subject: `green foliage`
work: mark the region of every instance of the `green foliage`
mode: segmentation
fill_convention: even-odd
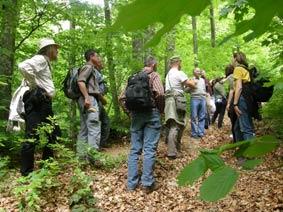
[[[278,147],[278,143],[277,139],[272,136],[262,136],[264,137],[256,138],[254,142],[250,142],[252,143],[244,150],[243,155],[243,156],[251,158],[256,157],[260,157],[270,152],[271,152]]]
[[[259,165],[264,161],[261,159],[255,159],[253,160],[246,160],[242,166],[243,169],[247,170],[251,170],[255,168],[255,167]]]
[[[0,180],[4,178],[2,177],[5,177],[8,172],[8,166],[10,162],[10,161],[9,157],[0,157]]]
[[[58,162],[54,160],[51,159],[43,162],[43,166],[42,168],[38,170],[33,172],[26,177],[20,177],[18,180],[19,185],[13,189],[16,196],[19,200],[20,201],[20,205],[19,206],[21,210],[40,211],[41,211],[40,206],[40,196],[44,190],[50,189],[51,188],[56,187],[59,185],[57,180],[56,177],[58,174],[60,170]]]
[[[69,200],[71,209],[73,212],[86,211],[90,212],[95,211],[97,211],[94,206],[95,206],[96,202],[93,196],[93,194],[91,188],[92,183],[91,178],[86,175],[79,167],[74,170],[74,174],[71,179],[69,191],[72,194]]]
[[[203,159],[202,155],[196,159],[192,161],[192,162],[185,166],[178,176],[178,183],[180,186],[184,186],[188,184],[192,185],[196,180],[204,174],[207,170],[208,169],[204,158]]]
[[[97,164],[93,164],[99,168],[109,170],[117,167],[124,163],[127,159],[127,156],[125,155],[112,156],[112,155],[101,152],[99,152],[92,148],[89,148],[88,151],[88,155],[91,159],[93,161],[97,161]]]
[[[247,20],[245,20],[241,21],[236,24],[236,30],[232,35],[227,38],[229,38],[243,34],[251,30],[253,32],[251,32],[244,37],[245,41],[249,41],[257,37],[258,37],[267,31],[274,17],[277,16],[282,17],[283,14],[282,3],[280,0],[271,0],[273,1],[267,0],[258,1],[254,0],[250,0],[246,1],[247,5],[251,7],[255,10],[255,13],[253,17]]]
[[[195,181],[206,173],[209,168],[213,173],[204,180],[200,189],[200,198],[206,201],[216,201],[226,196],[231,190],[236,182],[238,178],[238,173],[224,162],[219,155],[226,151],[235,149],[239,148],[241,151],[238,150],[238,157],[243,156],[251,158],[256,157],[262,157],[267,154],[273,151],[277,147],[279,143],[277,139],[271,136],[265,136],[253,139],[248,141],[244,141],[236,143],[230,144],[226,144],[214,149],[210,150],[200,149],[201,153],[198,158],[194,160],[186,166],[183,169],[177,177],[179,186],[183,186],[188,184],[192,185]],[[250,170],[260,164],[264,160],[260,159],[247,160],[243,165],[243,169]]]
[[[213,153],[205,153],[207,154],[202,154],[202,156],[205,160],[207,167],[213,171],[214,171],[220,167],[224,166],[225,164],[224,162],[217,154]]]
[[[169,0],[158,0],[154,1],[146,0],[137,0],[133,2],[120,8],[119,14],[116,21],[113,26],[114,30],[122,27],[126,31],[134,31],[139,29],[143,29],[155,23],[162,23],[163,27],[156,33],[151,42],[151,44],[155,44],[160,41],[162,35],[169,31],[179,22],[181,18],[184,14],[188,14],[194,16],[198,15],[210,4],[209,0],[187,0],[189,1],[177,0],[173,1]],[[158,16],[153,14],[158,11]]]
[[[200,189],[200,196],[203,200],[212,202],[220,199],[226,196],[230,191],[232,189],[238,178],[238,173],[232,168],[228,166],[222,166],[215,170],[209,177],[205,179]]]

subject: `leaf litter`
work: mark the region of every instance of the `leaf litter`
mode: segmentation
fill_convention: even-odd
[[[198,148],[205,148],[210,149],[226,143],[230,142],[230,127],[226,119],[223,128],[219,129],[211,125],[205,137],[199,141],[193,141],[190,137],[188,128],[184,133],[182,141],[182,157],[172,161],[166,158],[166,146],[163,138],[161,138],[158,149],[155,171],[155,177],[159,186],[158,190],[146,195],[140,186],[133,192],[128,192],[126,187],[127,175],[127,163],[125,162],[118,167],[110,170],[95,170],[88,166],[85,171],[92,179],[92,188],[93,194],[96,199],[96,206],[99,211],[161,211],[210,211],[208,212],[221,211],[283,211],[283,179],[282,168],[270,169],[277,166],[282,162],[283,152],[282,147],[278,148],[275,152],[269,154],[264,158],[264,162],[257,167],[255,171],[249,171],[241,170],[239,179],[231,193],[223,199],[219,201],[211,203],[201,201],[199,197],[199,189],[204,177],[208,176],[209,172],[207,173],[191,186],[178,187],[176,178],[184,166],[198,156]],[[71,167],[58,176],[58,179],[62,185],[49,191],[43,192],[41,207],[42,211],[70,211],[68,204],[69,195],[68,188],[73,171]],[[8,178],[0,183],[0,208],[9,211],[19,211],[18,206],[18,202],[12,191],[13,187],[16,186],[16,180],[20,175],[15,171],[10,173]],[[129,143],[124,142],[117,147],[116,145],[105,151],[115,155],[126,154],[129,150]],[[237,168],[236,161],[232,151],[223,153],[221,156],[226,163]],[[261,122],[256,125],[258,135],[264,134],[268,131],[263,123]]]

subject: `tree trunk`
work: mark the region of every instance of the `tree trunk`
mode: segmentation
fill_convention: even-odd
[[[5,0],[0,6],[1,29],[0,33],[0,82],[4,83],[6,84],[0,85],[0,120],[7,120],[9,113],[9,106],[12,94],[12,80],[14,64],[15,48],[16,32],[18,21],[18,13],[19,15],[18,6],[18,0]]]
[[[155,33],[155,28],[153,26],[149,26],[145,31],[144,33],[143,40],[143,47],[145,46],[146,42],[152,38]],[[143,59],[144,62],[146,59],[149,55],[153,55],[154,53],[153,54],[153,49],[149,47],[150,48],[144,49],[143,54],[144,54]]]
[[[141,33],[133,33],[132,38],[132,53],[133,63],[133,67],[132,67],[134,72],[138,70],[139,70],[143,63],[143,56],[142,52],[143,46],[143,41]]]
[[[112,39],[112,33],[110,32],[108,32],[106,36],[106,53],[108,65],[109,78],[110,82],[110,90],[112,97],[113,106],[114,110],[114,119],[117,123],[120,119],[120,110],[118,100],[117,88],[115,74],[115,66],[113,57],[113,53],[112,46],[113,46]],[[112,26],[111,25],[111,13],[110,9],[109,0],[104,0],[104,7],[105,19],[105,23],[106,27]]]
[[[78,131],[76,118],[77,114],[77,105],[75,100],[70,100],[69,103],[69,115],[70,119],[69,130],[69,138],[71,139],[72,143],[75,143],[77,139]],[[69,58],[69,69],[74,68],[76,64],[76,57],[74,49],[75,51],[75,46],[72,46]],[[74,20],[70,20],[70,30],[76,29],[75,28],[75,24]],[[70,0],[70,3],[72,3],[72,0]],[[71,43],[70,45],[72,45]]]
[[[211,33],[211,46],[214,48],[216,45],[216,33],[215,24],[215,20],[214,11],[213,4],[212,0],[209,2],[211,2],[210,7],[210,17]]]
[[[175,36],[176,32],[174,28],[172,31],[167,34],[166,41],[165,53],[164,56],[165,54],[164,61],[164,76],[165,78],[170,68],[169,67],[169,62],[170,56],[171,58],[174,54],[175,50]]]
[[[192,21],[193,37],[193,45],[194,61],[194,66],[197,67],[198,67],[198,46],[197,31],[197,21],[195,16],[192,17]]]

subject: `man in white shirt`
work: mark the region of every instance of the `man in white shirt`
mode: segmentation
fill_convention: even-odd
[[[170,59],[170,66],[171,68],[168,73],[166,77],[165,91],[165,122],[168,128],[168,133],[166,139],[168,146],[168,150],[167,155],[169,159],[175,159],[177,156],[179,150],[180,152],[181,140],[182,135],[186,122],[186,98],[184,94],[184,88],[187,87],[194,88],[194,81],[188,79],[187,75],[181,70],[181,60],[179,56],[175,56]],[[181,109],[177,106],[177,101],[182,102],[183,108]]]
[[[34,157],[35,145],[39,138],[36,132],[38,126],[43,123],[47,123],[51,124],[47,117],[53,117],[52,104],[52,99],[55,94],[55,89],[52,77],[50,61],[58,60],[57,59],[59,45],[55,43],[53,39],[45,38],[39,42],[39,50],[37,54],[31,58],[26,60],[19,64],[19,68],[30,88],[24,95],[23,98],[25,113],[26,130],[25,131],[27,139],[33,139],[33,142],[28,142],[23,143],[21,153],[21,175],[26,176],[33,171],[34,165]],[[53,151],[48,145],[50,143],[54,143],[58,135],[60,135],[60,128],[55,124],[53,132],[47,135],[48,139],[48,143],[44,148],[42,158],[47,159],[53,156]]]

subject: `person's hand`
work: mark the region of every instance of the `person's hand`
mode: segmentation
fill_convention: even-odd
[[[238,106],[234,106],[234,108],[235,112],[238,117],[241,115],[242,115],[242,113]]]
[[[230,108],[230,104],[228,103],[227,102],[226,109],[229,113]]]
[[[84,102],[84,106],[87,110],[90,106],[91,104],[89,97],[87,98],[85,98]]]

